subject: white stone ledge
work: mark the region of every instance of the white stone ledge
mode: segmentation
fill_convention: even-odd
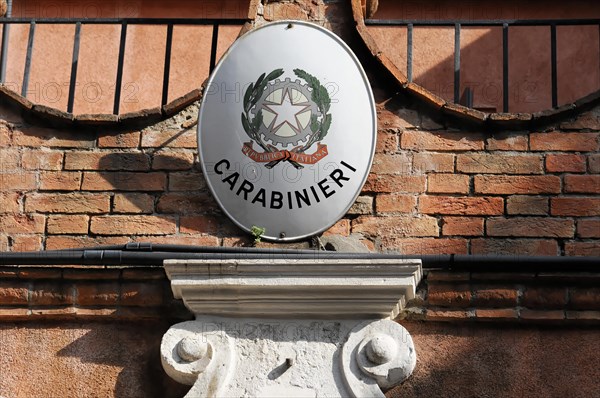
[[[420,260],[366,259],[349,259],[283,260],[279,259],[261,260],[240,260],[167,260],[164,265],[172,286],[174,296],[183,300],[186,306],[195,314],[214,315],[236,317],[255,317],[294,318],[298,317],[375,318],[393,317],[403,308],[406,301],[414,298],[416,286],[423,275]]]

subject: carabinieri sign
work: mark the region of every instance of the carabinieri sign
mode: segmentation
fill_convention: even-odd
[[[280,21],[257,28],[238,39],[220,61],[208,82],[200,109],[198,137],[202,168],[210,188],[223,210],[238,226],[249,232],[254,226],[265,229],[264,238],[276,240],[293,240],[317,234],[327,229],[343,216],[356,199],[368,175],[374,152],[376,136],[376,113],[372,93],[364,72],[351,50],[333,33],[316,25],[298,21]]]

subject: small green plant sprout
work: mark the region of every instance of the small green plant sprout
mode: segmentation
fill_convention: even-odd
[[[250,232],[254,237],[254,244],[257,244],[261,242],[261,238],[264,233],[266,232],[266,228],[262,227],[254,226],[253,225]]]

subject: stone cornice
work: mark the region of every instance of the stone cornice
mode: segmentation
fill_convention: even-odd
[[[383,260],[379,259],[341,260],[289,260],[271,259],[266,261],[252,260],[224,260],[217,262],[210,260],[167,260],[164,266],[171,283],[175,298],[181,298],[191,311],[198,314],[225,316],[259,316],[273,318],[296,317],[373,318],[394,317],[403,309],[406,302],[414,297],[417,285],[423,275],[419,260]]]

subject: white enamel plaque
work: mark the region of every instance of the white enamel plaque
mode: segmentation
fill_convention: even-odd
[[[265,229],[264,238],[275,240],[294,240],[317,234],[329,228],[346,213],[357,197],[369,173],[376,141],[376,112],[371,89],[364,72],[356,57],[340,38],[328,30],[313,24],[297,21],[281,21],[266,25],[249,32],[234,43],[216,67],[210,78],[200,107],[198,139],[202,167],[210,189],[225,213],[242,229],[250,231],[254,226]]]

